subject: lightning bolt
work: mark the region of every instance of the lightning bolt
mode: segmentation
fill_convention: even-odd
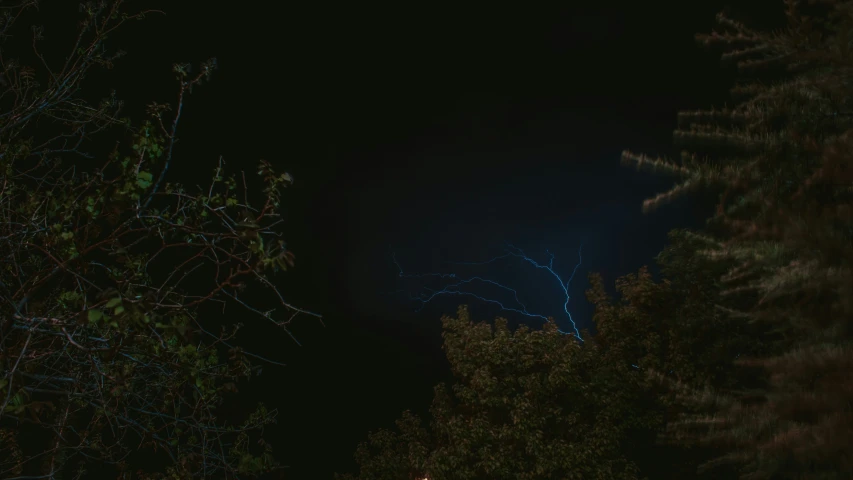
[[[419,303],[418,311],[422,310],[428,303],[438,297],[447,295],[472,297],[485,303],[496,305],[502,310],[517,313],[527,317],[548,320],[547,316],[531,312],[519,298],[517,290],[497,281],[479,276],[460,277],[453,273],[424,273],[414,274],[405,272],[396,258],[396,254],[392,253],[392,259],[398,270],[398,278],[417,278],[421,279],[434,278],[447,283],[439,289],[423,287],[421,293],[408,295],[410,299]],[[543,270],[558,283],[565,299],[562,308],[572,326],[572,331],[559,330],[562,334],[573,335],[580,341],[584,342],[568,308],[571,297],[569,291],[570,285],[582,262],[582,244],[578,249],[578,262],[567,280],[563,280],[562,276],[555,271],[554,266],[555,255],[546,250],[549,259],[546,265],[538,262],[526,254],[523,250],[508,243],[504,254],[483,262],[446,262],[455,265],[480,266],[491,264],[506,259],[517,258],[539,270]],[[490,285],[502,291],[507,292],[513,296],[514,304],[506,303],[497,299],[477,294],[469,289],[477,285]]]
[[[496,305],[502,310],[517,313],[527,317],[547,320],[547,316],[531,312],[520,299],[517,290],[494,280],[479,276],[461,277],[454,273],[406,273],[396,258],[396,254],[392,252],[392,259],[398,270],[398,278],[435,279],[448,283],[439,289],[423,288],[420,294],[409,294],[410,299],[420,304],[416,311],[420,311],[430,302],[440,296],[448,295],[472,297],[485,303]],[[539,270],[543,270],[558,283],[565,299],[562,308],[572,326],[572,331],[557,330],[561,333],[576,337],[580,342],[584,341],[568,308],[571,297],[569,291],[573,279],[582,263],[582,244],[578,249],[578,261],[566,281],[554,268],[555,255],[546,250],[548,257],[548,264],[543,264],[536,261],[519,248],[507,242],[504,254],[482,262],[445,262],[453,265],[484,266],[506,259],[517,258]],[[494,298],[484,296],[465,289],[479,284],[495,286],[502,291],[510,293],[515,303],[509,304]],[[638,364],[629,364],[634,370],[644,370]],[[394,293],[404,292],[406,290],[398,290]]]

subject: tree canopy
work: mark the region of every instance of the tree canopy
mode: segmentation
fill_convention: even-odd
[[[42,46],[42,26],[32,29],[32,43],[12,40],[26,35],[18,23],[36,12],[36,1],[26,0],[0,7],[0,81],[4,88],[0,101],[0,429],[0,478],[28,475],[43,478],[105,476],[144,478],[204,478],[262,474],[278,467],[270,448],[260,436],[264,426],[275,421],[276,412],[261,405],[241,418],[223,418],[222,406],[241,380],[254,374],[253,362],[265,360],[240,348],[232,339],[242,324],[210,322],[199,309],[212,303],[245,311],[244,322],[269,322],[284,332],[298,314],[318,316],[291,305],[276,287],[272,275],[293,265],[294,256],[281,237],[281,191],[293,181],[288,173],[276,172],[270,162],[260,161],[257,178],[227,171],[221,157],[205,187],[196,189],[168,181],[180,117],[193,89],[208,81],[217,65],[213,58],[196,69],[187,64],[173,65],[178,86],[175,104],[150,103],[144,122],[119,117],[122,104],[114,94],[95,105],[86,100],[86,79],[95,68],[110,68],[124,53],[111,48],[106,39],[128,22],[157,12],[128,13],[122,0],[83,3],[78,34],[61,45],[69,51],[51,57]],[[248,286],[267,293],[262,305],[244,297]]]
[[[727,453],[703,466],[705,470],[728,464],[737,466],[742,478],[848,478],[853,469],[851,391],[851,334],[853,278],[853,158],[851,154],[851,73],[850,36],[853,31],[853,1],[785,1],[788,28],[771,34],[756,31],[721,14],[718,19],[723,31],[697,36],[701,43],[725,47],[724,59],[735,61],[744,78],[733,90],[739,103],[725,110],[682,113],[676,138],[711,153],[705,158],[685,152],[681,166],[664,160],[653,161],[627,152],[623,157],[628,162],[652,165],[677,173],[684,178],[672,191],[645,202],[648,209],[695,186],[707,185],[722,189],[718,209],[696,255],[729,267],[720,280],[724,288],[716,308],[753,331],[753,340],[766,346],[759,352],[738,358],[736,365],[761,369],[760,381],[734,390],[692,396],[692,405],[705,411],[670,426],[668,434],[723,448]]]
[[[436,387],[429,428],[425,430],[417,416],[406,413],[398,423],[401,432],[379,431],[358,449],[357,458],[361,466],[359,479],[421,478],[425,476],[431,479],[637,478],[637,467],[618,453],[630,441],[629,432],[657,424],[659,416],[644,410],[645,396],[637,386],[642,377],[627,365],[599,362],[596,347],[581,347],[575,338],[560,333],[552,321],[540,330],[531,330],[523,326],[511,332],[504,319],[497,319],[493,325],[472,322],[466,308],[461,307],[456,317],[444,316],[444,348],[456,381],[450,388]]]

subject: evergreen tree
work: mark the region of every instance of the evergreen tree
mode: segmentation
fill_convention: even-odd
[[[720,278],[723,289],[715,308],[749,328],[760,351],[738,357],[737,365],[763,369],[762,378],[738,389],[708,391],[676,386],[691,406],[704,414],[689,415],[670,425],[668,437],[679,441],[692,440],[725,448],[727,453],[704,465],[704,469],[736,464],[742,478],[850,478],[853,472],[853,347],[850,330],[853,319],[853,157],[853,102],[851,41],[853,32],[853,2],[832,0],[801,2],[786,0],[788,28],[774,33],[757,32],[723,15],[717,16],[723,31],[697,37],[703,44],[725,46],[724,59],[736,61],[745,79],[733,89],[737,105],[719,110],[680,113],[676,141],[707,155],[684,151],[680,164],[624,152],[624,162],[670,172],[683,178],[675,188],[643,203],[646,212],[700,186],[721,188],[719,207],[694,255],[730,266]]]
[[[595,307],[594,321],[598,330],[593,340],[600,348],[600,361],[614,364],[631,365],[638,374],[653,372],[662,376],[669,383],[694,388],[727,390],[741,385],[743,373],[732,369],[736,355],[759,354],[764,346],[754,341],[754,334],[738,319],[734,319],[714,307],[720,300],[720,284],[718,278],[726,267],[694,254],[695,249],[704,244],[702,238],[688,231],[676,230],[670,233],[671,244],[656,258],[663,280],[655,281],[646,266],[636,274],[625,275],[615,281],[620,300],[615,302],[605,291],[603,279],[597,274],[590,274],[591,287],[586,294]],[[625,454],[640,466],[642,474],[652,479],[673,479],[694,478],[698,465],[715,455],[714,449],[676,443],[656,442],[658,430],[644,430],[635,433],[644,437],[640,448],[626,450]],[[648,380],[643,387],[650,400],[645,406],[650,411],[663,412],[663,422],[670,422],[688,410],[660,386],[657,376],[643,377]]]

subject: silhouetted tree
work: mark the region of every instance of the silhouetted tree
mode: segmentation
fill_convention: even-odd
[[[343,476],[338,478],[379,479],[528,479],[551,478],[582,479],[638,479],[638,468],[622,453],[635,447],[629,433],[640,429],[653,430],[661,425],[661,413],[647,406],[655,399],[647,395],[642,385],[647,380],[628,364],[602,362],[598,346],[589,341],[582,347],[575,337],[562,334],[551,320],[541,330],[530,330],[525,325],[511,332],[505,319],[497,319],[494,325],[472,322],[465,307],[460,307],[457,317],[443,317],[444,348],[456,381],[449,388],[437,386],[428,430],[415,417],[406,413],[399,424],[400,432],[380,431],[369,436],[356,452],[361,471],[357,477]]]

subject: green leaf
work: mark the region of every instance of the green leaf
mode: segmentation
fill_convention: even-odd
[[[114,311],[114,315],[118,315],[124,312],[125,311],[125,307],[123,306],[117,306]]]
[[[105,307],[107,308],[111,308],[116,307],[116,306],[121,304],[122,300],[120,297],[116,297],[109,300]]]
[[[103,313],[99,310],[98,310],[93,309],[88,311],[88,319],[90,323],[97,323],[103,317]]]
[[[137,176],[137,185],[142,188],[146,188],[151,185],[152,180],[153,176],[150,172],[144,171],[140,171]]]

